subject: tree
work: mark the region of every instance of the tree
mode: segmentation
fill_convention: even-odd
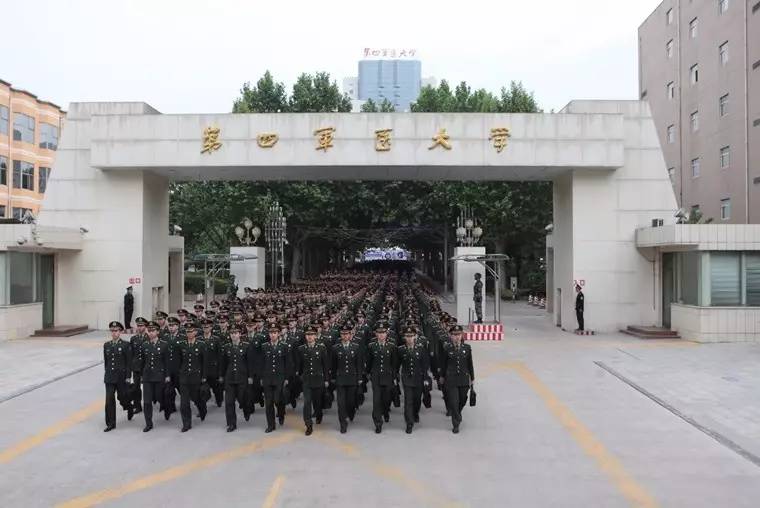
[[[335,81],[331,82],[329,74],[325,72],[318,72],[313,76],[304,72],[296,79],[289,102],[291,112],[350,112],[352,108],[350,98],[345,94],[341,94]]]
[[[255,88],[251,88],[250,83],[246,81],[241,90],[241,96],[234,101],[232,113],[260,113],[283,112],[287,111],[288,107],[287,94],[286,95],[284,84],[280,82],[275,82],[270,72],[267,70],[262,78],[257,81]]]
[[[370,97],[365,103],[361,105],[360,110],[362,112],[378,112],[378,107],[376,103]]]

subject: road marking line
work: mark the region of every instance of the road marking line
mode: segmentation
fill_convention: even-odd
[[[612,481],[620,492],[629,502],[632,506],[646,508],[654,508],[658,506],[655,500],[626,470],[620,461],[596,438],[594,434],[577,419],[568,407],[564,405],[548,387],[526,366],[520,362],[511,367],[520,377],[542,400],[549,410],[569,433],[585,453],[596,461],[598,466]]]
[[[267,496],[262,505],[262,508],[272,508],[274,507],[285,479],[285,475],[279,475],[275,480],[270,489]]]
[[[150,488],[160,484],[172,481],[202,469],[211,467],[255,453],[264,451],[293,441],[301,436],[294,432],[288,432],[277,436],[267,437],[261,440],[252,442],[246,445],[214,454],[135,479],[120,486],[98,491],[55,505],[59,508],[82,508],[94,506],[98,504],[120,498],[132,493]]]
[[[63,432],[89,418],[99,411],[103,410],[103,400],[97,400],[80,410],[76,412],[36,434],[25,439],[15,445],[0,452],[0,464],[6,464],[26,452]]]

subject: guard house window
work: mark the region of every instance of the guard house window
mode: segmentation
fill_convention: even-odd
[[[40,140],[39,147],[51,150],[57,150],[57,147],[59,135],[59,131],[58,127],[51,124],[45,123],[41,123],[40,132]]]
[[[690,125],[692,132],[697,132],[699,129],[699,111],[695,111],[691,113],[690,118]]]
[[[689,32],[690,38],[694,39],[697,37],[698,29],[698,20],[699,19],[695,18],[690,22],[689,27]]]
[[[25,216],[27,212],[31,212],[31,209],[27,208],[19,207],[13,207],[12,210],[13,218],[20,220]]]
[[[670,100],[674,99],[675,93],[675,91],[674,82],[669,82],[666,86],[666,90],[667,98]]]
[[[671,59],[673,55],[673,41],[671,38],[666,44],[666,58]]]
[[[730,165],[730,146],[725,146],[720,149],[720,169],[727,169]]]
[[[728,9],[729,4],[729,0],[718,0],[718,4],[719,12],[720,14],[724,14]]]
[[[699,82],[699,71],[698,64],[694,64],[690,69],[690,81],[693,86]]]
[[[700,176],[700,160],[699,158],[695,158],[691,160],[691,164],[692,178],[696,178]],[[697,208],[698,210],[698,205]]]
[[[725,66],[728,62],[729,55],[728,54],[728,42],[725,42],[719,46],[719,61],[721,65],[721,66]]]
[[[38,171],[38,192],[45,193],[46,189],[46,185],[50,174],[50,167],[40,167]]]
[[[727,94],[719,98],[719,113],[720,117],[726,116],[728,113],[728,108],[729,94]]]
[[[0,156],[0,185],[7,185],[8,160],[6,157]]]
[[[674,10],[670,9],[666,12],[666,25],[671,25],[673,22],[673,11]]]
[[[14,114],[13,131],[13,140],[29,143],[34,143],[35,133],[35,121],[32,117],[19,113]]]
[[[0,218],[5,218],[6,214],[6,206],[4,205],[0,205]]]
[[[675,126],[670,124],[667,128],[667,141],[670,145],[671,144],[675,142]]]
[[[25,161],[13,160],[13,187],[19,189],[34,190],[34,165]]]
[[[721,220],[729,220],[731,217],[731,198],[726,198],[721,200],[720,205],[720,214]]]
[[[9,108],[0,104],[0,134],[6,135],[8,134],[9,120]]]

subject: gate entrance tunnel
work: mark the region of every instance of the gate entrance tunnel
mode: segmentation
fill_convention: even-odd
[[[169,236],[169,182],[198,181],[552,181],[552,232],[546,240],[553,253],[548,287],[549,307],[556,316],[573,316],[573,284],[577,279],[585,281],[587,327],[608,332],[632,324],[658,324],[661,320],[660,259],[649,260],[636,249],[635,230],[659,219],[672,224],[676,203],[648,106],[640,101],[574,101],[557,114],[379,113],[163,115],[144,103],[72,103],[38,223],[44,226],[82,229],[82,250],[56,259],[55,292],[55,318],[64,322],[81,322],[102,330],[119,312],[125,287],[135,280],[135,315],[150,313],[155,298],[162,308],[174,308],[176,281],[166,269],[170,252],[182,252],[182,237]],[[561,293],[561,301],[551,301]]]

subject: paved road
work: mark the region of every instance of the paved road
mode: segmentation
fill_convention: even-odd
[[[66,506],[220,506],[355,507],[458,506],[489,507],[599,506],[756,507],[760,502],[760,466],[751,460],[758,454],[757,420],[751,421],[760,404],[755,393],[760,380],[760,345],[698,345],[681,341],[645,342],[619,335],[580,337],[558,331],[536,312],[519,304],[506,312],[507,339],[500,343],[474,343],[479,406],[465,409],[461,434],[452,435],[438,392],[412,436],[405,434],[402,414],[396,408],[382,435],[374,435],[367,403],[345,436],[338,433],[334,408],[314,435],[305,438],[298,411],[289,410],[285,427],[267,436],[261,410],[232,434],[225,433],[223,409],[213,407],[205,422],[196,422],[192,431],[181,435],[177,414],[168,422],[158,418],[154,431],[143,435],[141,414],[129,423],[121,412],[115,432],[103,434],[101,366],[85,370],[0,403],[0,489],[3,507]],[[31,385],[13,381],[19,372],[34,368],[42,380],[56,373],[36,365],[35,347],[48,362],[58,356],[78,359],[65,365],[98,360],[97,337],[66,343],[63,338],[40,343],[0,344],[3,366],[16,355],[16,370],[0,372],[0,384],[8,393]],[[715,377],[728,376],[737,381],[714,382]]]

